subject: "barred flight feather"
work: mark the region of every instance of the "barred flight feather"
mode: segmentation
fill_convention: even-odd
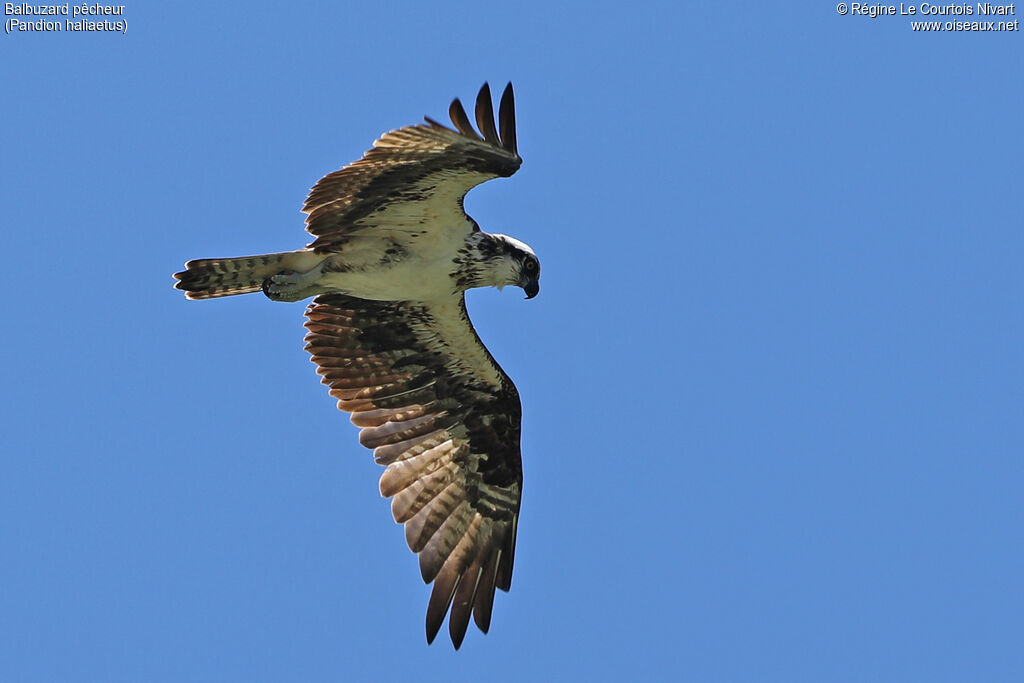
[[[407,545],[419,556],[423,581],[434,583],[427,614],[428,637],[438,632],[460,581],[466,580],[449,624],[454,643],[461,644],[471,615],[482,631],[489,627],[496,585],[507,591],[511,575],[511,548],[520,499],[519,400],[515,388],[479,342],[466,314],[461,296],[455,304],[369,301],[341,295],[320,295],[308,311],[308,348],[324,382],[361,431],[360,442],[374,449],[375,461],[387,467],[379,480],[382,495],[391,497],[394,520],[405,525]],[[410,367],[412,357],[418,372],[394,372],[395,367]],[[446,317],[452,309],[463,319],[457,326]],[[472,578],[459,579],[459,572],[471,570]],[[467,349],[476,349],[475,356],[466,357]],[[332,326],[331,322],[342,320],[345,326]],[[480,372],[481,362],[492,371]],[[347,364],[346,358],[361,359]]]

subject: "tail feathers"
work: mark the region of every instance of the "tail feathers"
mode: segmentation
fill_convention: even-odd
[[[243,257],[216,259],[199,259],[185,263],[185,270],[174,275],[177,280],[175,287],[185,291],[187,299],[205,299],[250,293],[260,291],[264,282],[268,277],[285,271],[302,272],[310,270],[321,259],[309,250]]]

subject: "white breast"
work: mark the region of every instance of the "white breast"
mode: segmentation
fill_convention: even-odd
[[[449,297],[454,290],[454,282],[450,275],[455,267],[453,262],[462,241],[451,244],[451,237],[435,233],[408,234],[403,232],[377,230],[359,235],[344,245],[340,253],[332,255],[326,260],[318,284],[325,292],[336,292],[371,300],[395,301],[400,300],[433,300]]]

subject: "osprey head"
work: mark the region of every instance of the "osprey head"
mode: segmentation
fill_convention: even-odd
[[[524,291],[527,299],[534,298],[539,292],[540,265],[539,260],[532,248],[517,239],[501,234],[493,234],[492,236],[500,247],[500,253],[504,274],[497,286],[512,285],[521,287]]]

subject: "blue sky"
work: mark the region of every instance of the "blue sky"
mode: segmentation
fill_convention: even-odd
[[[12,34],[0,36],[0,75],[7,95],[0,134],[5,275],[0,491],[0,672],[11,681],[214,681],[459,680],[486,673],[489,680],[898,681],[1011,681],[1024,677],[1024,541],[1021,494],[1024,483],[1024,315],[1021,33],[914,33],[905,17],[840,16],[831,4],[521,3],[515,5],[252,3],[128,3],[126,34]],[[522,170],[471,192],[466,208],[488,231],[512,234],[535,247],[545,268],[541,296],[527,303],[513,291],[472,293],[468,304],[480,334],[519,387],[523,400],[524,496],[512,592],[498,595],[490,635],[471,630],[459,653],[443,638],[426,647],[422,621],[429,593],[376,485],[379,469],[318,381],[302,345],[302,304],[276,304],[258,296],[189,303],[170,286],[185,259],[295,249],[306,243],[299,206],[312,182],[360,155],[382,131],[444,114],[453,96],[471,100],[484,80],[516,83]]]

